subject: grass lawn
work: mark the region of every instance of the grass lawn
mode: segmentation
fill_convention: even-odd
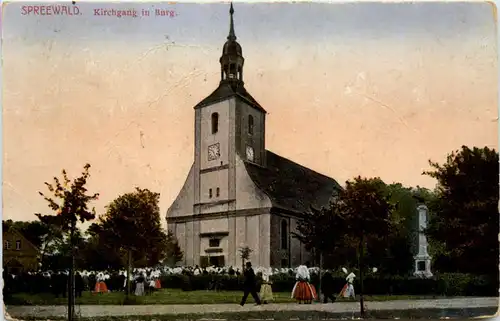
[[[243,293],[239,291],[184,291],[177,289],[163,289],[147,296],[139,297],[131,296],[132,301],[128,304],[146,305],[163,304],[161,305],[174,304],[220,304],[229,303],[234,304],[240,301]],[[6,305],[62,305],[67,304],[67,299],[63,298],[56,298],[51,294],[35,294],[19,293],[13,295],[11,300],[6,301]],[[76,305],[120,305],[124,304],[125,296],[123,292],[113,292],[105,294],[93,294],[89,292],[84,292],[82,298],[76,298]],[[365,296],[365,301],[378,301],[424,299],[434,299],[438,297],[428,296]],[[294,302],[290,297],[290,292],[274,292],[274,303],[287,303]],[[252,304],[254,299],[250,296],[247,301]],[[337,301],[349,301],[342,298]]]

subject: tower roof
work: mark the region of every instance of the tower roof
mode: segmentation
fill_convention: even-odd
[[[197,104],[194,108],[196,109],[235,97],[237,97],[252,107],[262,112],[266,113],[265,109],[246,91],[243,80],[242,75],[244,59],[242,55],[242,47],[237,41],[234,25],[234,10],[232,2],[229,9],[230,19],[230,25],[227,40],[223,46],[222,55],[219,61],[222,69],[221,74],[221,80],[217,89],[216,89],[207,97]]]
[[[222,55],[237,55],[242,56],[242,48],[240,44],[236,41],[237,39],[234,28],[234,20],[233,16],[234,14],[234,10],[232,2],[231,3],[229,12],[230,14],[230,26],[229,33],[227,37],[227,40],[223,47],[223,50]]]
[[[243,85],[237,85],[235,86],[230,83],[226,82],[221,82],[216,90],[214,91],[207,97],[197,104],[194,108],[196,109],[235,97],[239,98],[248,104],[252,107],[261,111],[267,113],[263,107],[247,92]]]

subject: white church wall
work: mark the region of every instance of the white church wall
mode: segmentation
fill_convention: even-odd
[[[252,249],[252,253],[250,255],[250,261],[255,265],[259,264],[260,238],[260,231],[259,216],[247,216],[246,219],[247,220],[246,224],[246,228],[247,240],[246,245]]]
[[[202,205],[200,208],[200,214],[208,214],[212,213],[225,212],[229,211],[229,204],[225,203],[223,204],[210,204]]]
[[[200,201],[201,203],[214,202],[222,200],[228,200],[228,169],[224,170],[220,170],[204,173],[200,177],[200,191],[201,196]],[[217,188],[219,188],[219,196],[217,196]],[[212,197],[210,197],[210,189],[212,189]]]
[[[257,164],[264,165],[263,159],[265,152],[265,113],[252,107],[246,103],[240,100],[238,100],[236,104],[237,108],[235,109],[236,113],[236,125],[237,129],[236,134],[236,143],[237,149],[243,157],[246,153],[246,146],[249,145],[254,148],[254,160]],[[253,133],[249,136],[249,122],[248,124],[249,116],[253,116]]]
[[[229,163],[228,153],[229,155],[229,132],[230,126],[229,115],[230,101],[225,101],[201,108],[201,128],[200,137],[201,141],[200,148],[201,146],[200,169],[202,170],[208,168],[219,166],[222,164],[225,165]],[[216,160],[208,161],[208,146],[216,143],[220,143],[220,158]],[[219,113],[219,120],[218,131],[216,134],[212,134],[211,118],[213,113]]]
[[[176,235],[178,242],[179,246],[183,252],[184,253],[183,260],[183,265],[186,265],[187,256],[186,249],[186,232],[185,234],[186,227],[186,223],[177,223],[176,226]]]
[[[259,249],[258,247],[259,255],[259,265],[265,267],[270,267],[270,261],[271,249],[270,245],[271,237],[271,214],[263,214],[258,216],[259,218],[259,232],[258,236],[259,240]]]
[[[236,210],[244,209],[265,208],[270,208],[272,204],[268,196],[259,189],[252,180],[246,170],[243,160],[237,155],[236,156]]]
[[[191,221],[186,223],[186,227],[185,231],[186,239],[185,253],[189,253],[188,254],[186,258],[186,265],[191,266],[192,266],[198,263],[194,256],[195,253],[194,248],[194,223],[195,222]]]
[[[241,216],[235,218],[236,222],[236,231],[235,240],[237,252],[240,247],[246,246],[246,221],[245,217]]]
[[[188,176],[181,190],[175,200],[167,211],[167,217],[177,217],[187,215],[191,215],[193,211],[194,197],[194,166],[191,166]]]
[[[229,232],[228,218],[223,218],[221,219],[216,219],[204,220],[200,222],[200,233],[208,233],[225,232]]]

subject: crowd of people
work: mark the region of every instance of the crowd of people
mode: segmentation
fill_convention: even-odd
[[[137,296],[143,296],[162,288],[161,275],[176,274],[192,275],[223,274],[239,276],[243,274],[244,278],[243,289],[244,293],[240,304],[245,305],[248,295],[252,295],[257,304],[268,303],[274,301],[272,287],[271,275],[281,273],[295,274],[296,283],[291,292],[291,297],[300,303],[309,304],[313,301],[319,299],[315,286],[311,282],[311,274],[319,272],[317,268],[308,268],[305,264],[294,269],[256,268],[257,273],[260,274],[260,292],[257,294],[257,277],[251,262],[247,262],[243,272],[239,268],[227,267],[174,267],[133,269],[130,277],[131,285],[130,291]],[[5,294],[20,292],[35,293],[43,293],[52,292],[55,297],[67,297],[69,275],[68,271],[57,271],[31,272],[14,274],[8,273],[4,270],[3,277]],[[74,280],[75,296],[80,298],[85,290],[98,294],[127,290],[127,271],[106,272],[76,271]],[[330,301],[335,302],[338,289],[334,289],[332,274],[327,271],[321,279],[321,286],[324,304]],[[355,275],[343,268],[343,272],[347,274],[346,283],[339,295],[346,297],[355,297],[353,283]]]
[[[4,270],[3,274],[4,290],[6,294],[23,292],[28,293],[45,293],[50,292],[56,297],[67,297],[68,293],[68,289],[69,271],[24,272],[15,274],[8,273]],[[127,271],[103,272],[76,271],[74,281],[75,297],[81,297],[84,291],[89,291],[99,294],[106,293],[112,291],[124,291],[128,288],[126,283],[127,275]],[[162,288],[160,278],[162,272],[158,269],[134,269],[130,278],[132,287],[131,289],[135,295],[140,296]]]

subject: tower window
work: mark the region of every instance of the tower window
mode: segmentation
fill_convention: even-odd
[[[282,220],[281,223],[281,249],[285,249],[284,250],[288,249],[288,225],[286,221],[287,220]]]
[[[229,71],[229,78],[233,78],[235,77],[237,73],[236,64],[230,64]]]
[[[219,118],[219,114],[217,113],[213,113],[211,116],[212,134],[216,134],[218,131]]]
[[[216,197],[219,197],[220,195],[220,189],[218,186],[216,189]]]
[[[21,248],[21,242],[22,241],[18,240],[16,242],[16,250],[20,250]]]
[[[209,198],[212,198],[213,195],[212,190],[210,187],[209,192]]]
[[[240,67],[242,66],[238,67],[238,79],[242,80],[243,76],[242,78],[242,67]]]
[[[254,119],[252,115],[249,115],[248,120],[248,133],[249,135],[253,135],[254,131]]]

